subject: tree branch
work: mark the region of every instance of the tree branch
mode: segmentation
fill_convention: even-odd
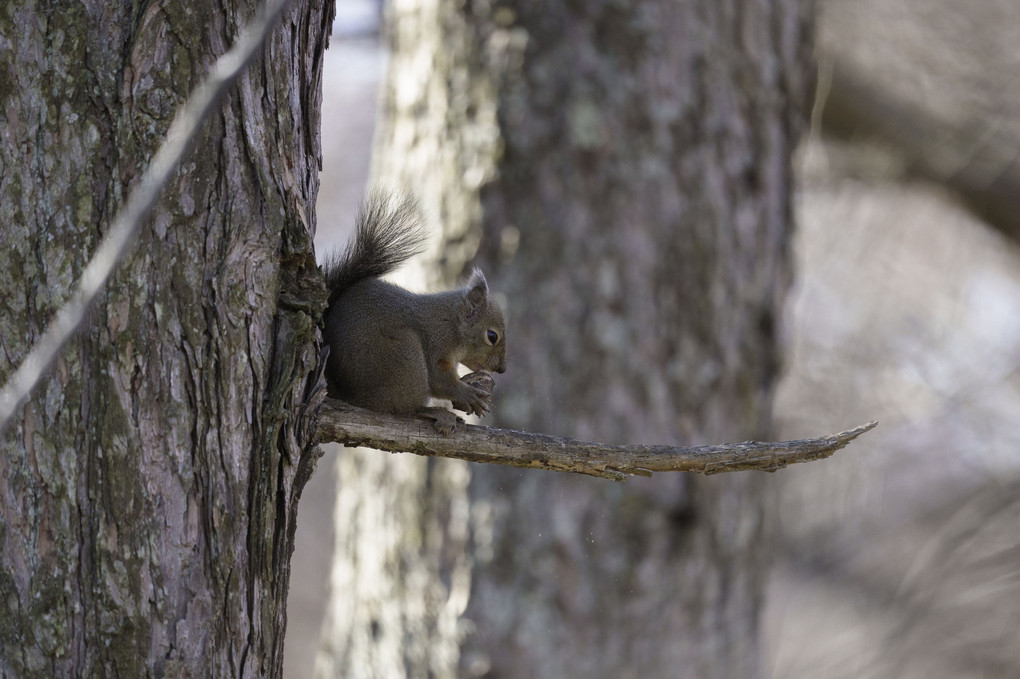
[[[988,121],[987,116],[973,115],[971,124],[954,124],[941,120],[925,107],[907,99],[850,65],[846,59],[834,63],[826,74],[829,80],[827,93],[823,101],[822,122],[828,130],[842,136],[858,136],[863,132],[873,134],[901,154],[916,174],[945,186],[959,194],[974,213],[1013,239],[1020,240],[1020,217],[1016,208],[1020,185],[1020,141],[1003,125]]]
[[[710,474],[746,470],[774,471],[790,464],[826,458],[878,424],[873,422],[826,437],[782,442],[754,442],[686,447],[633,445],[609,445],[540,434],[461,424],[450,438],[435,433],[431,421],[419,417],[390,415],[355,407],[333,399],[326,399],[318,414],[316,438],[319,443],[336,442],[349,447],[367,447],[390,452],[402,452],[532,468],[579,473],[615,480],[623,480],[632,475],[651,476],[653,472],[682,471]]]

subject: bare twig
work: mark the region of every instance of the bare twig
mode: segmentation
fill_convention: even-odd
[[[423,418],[383,414],[355,407],[333,399],[327,399],[318,413],[317,438],[320,443],[335,442],[351,447],[362,446],[390,452],[403,452],[531,468],[573,472],[617,480],[633,475],[651,476],[652,472],[683,471],[708,474],[745,470],[775,471],[790,464],[826,458],[878,423],[873,422],[826,437],[782,442],[753,442],[687,447],[630,445],[610,445],[539,434],[469,425],[460,425],[451,437],[442,437],[435,432],[431,422]]]
[[[236,44],[216,61],[206,79],[191,95],[170,126],[166,138],[84,270],[76,290],[51,321],[47,329],[0,392],[0,431],[4,427],[18,405],[29,393],[82,321],[92,303],[134,240],[143,222],[196,135],[221,98],[246,68],[249,62],[262,46],[288,0],[268,0],[263,10],[243,30]]]

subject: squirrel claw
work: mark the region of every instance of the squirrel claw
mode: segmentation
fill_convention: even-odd
[[[463,376],[459,380],[468,387],[463,399],[453,399],[452,404],[454,409],[481,417],[487,414],[491,408],[491,400],[495,382],[489,373],[482,371],[476,371]]]

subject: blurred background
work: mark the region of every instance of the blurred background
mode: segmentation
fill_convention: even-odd
[[[878,418],[880,427],[831,460],[788,468],[771,478],[778,530],[764,621],[766,665],[772,677],[1020,677],[1020,209],[1020,4],[1012,0],[978,0],[965,6],[945,0],[822,0],[818,14],[818,92],[810,131],[798,154],[796,276],[785,318],[786,363],[776,408],[777,433],[783,439],[820,435]],[[378,39],[378,9],[372,0],[341,0],[324,71],[323,156],[316,248],[319,253],[345,241],[367,181],[378,88],[386,57]],[[329,590],[336,452],[329,451],[303,494],[292,571],[285,667],[287,677],[311,677]]]

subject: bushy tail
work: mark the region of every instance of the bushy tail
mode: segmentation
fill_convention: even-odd
[[[322,265],[331,304],[345,291],[360,280],[371,277],[379,277],[394,270],[407,260],[423,251],[427,241],[422,225],[420,207],[416,198],[411,195],[395,196],[385,192],[374,192],[366,200],[358,214],[354,239],[344,250],[338,249],[327,255]]]

